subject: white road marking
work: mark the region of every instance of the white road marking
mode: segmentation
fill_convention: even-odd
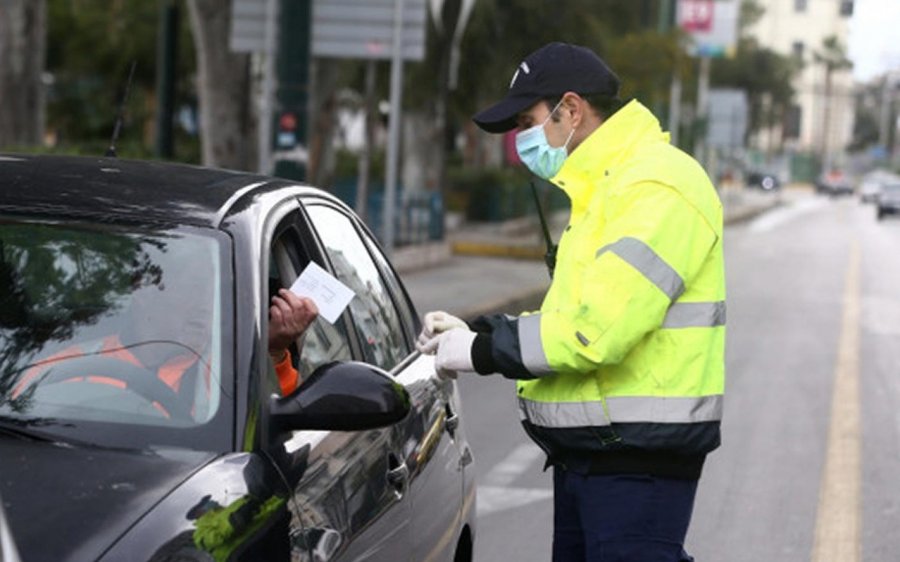
[[[820,491],[812,556],[812,562],[859,562],[861,558],[861,522],[860,479],[861,465],[859,373],[860,323],[860,252],[858,243],[854,241],[851,250],[844,295],[844,308],[832,399],[828,444]]]
[[[535,444],[527,443],[519,446],[515,449],[502,461],[493,467],[483,478],[483,484],[478,486],[477,493],[477,516],[479,517],[541,501],[547,500],[552,497],[552,488],[518,488],[510,486],[519,476],[536,465],[538,461],[542,461],[544,454]]]
[[[790,205],[778,208],[762,215],[752,221],[748,227],[749,230],[755,232],[763,232],[772,230],[778,226],[791,220],[820,208],[829,202],[818,198],[814,199],[802,199]]]

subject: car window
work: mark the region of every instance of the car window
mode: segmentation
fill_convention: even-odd
[[[27,423],[41,424],[64,419],[67,432],[77,432],[83,421],[103,425],[112,433],[133,434],[135,426],[190,429],[204,425],[218,414],[229,384],[222,381],[230,363],[227,340],[231,339],[230,276],[222,267],[230,262],[224,253],[227,242],[217,232],[200,229],[157,231],[6,221],[0,220],[0,367],[0,416],[18,418]],[[100,432],[82,436],[93,443],[100,440]]]
[[[345,361],[353,359],[346,330],[343,322],[339,320],[335,326],[320,317],[313,322],[301,338],[290,350],[295,366],[303,377],[307,376],[318,366],[333,361]],[[269,291],[271,296],[276,293],[279,287],[289,288],[297,278],[309,262],[301,243],[299,233],[293,225],[283,227],[271,246]]]
[[[370,252],[378,265],[384,279],[394,297],[394,302],[400,314],[400,318],[410,338],[414,339],[419,330],[418,316],[413,305],[399,279],[378,245],[367,232],[360,232]]]
[[[364,360],[386,370],[390,370],[406,357],[409,351],[399,315],[390,293],[359,232],[347,215],[331,207],[323,205],[307,205],[307,212],[324,246],[336,276],[355,292],[349,306],[356,329],[360,336]]]

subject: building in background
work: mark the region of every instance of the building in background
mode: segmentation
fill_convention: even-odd
[[[849,68],[836,69],[817,60],[816,53],[822,53],[825,41],[833,36],[845,49],[848,43],[848,23],[853,11],[853,0],[754,0],[766,12],[748,31],[763,46],[783,55],[791,55],[804,63],[795,81],[795,104],[777,130],[761,131],[754,139],[754,145],[770,154],[783,148],[791,152],[807,153],[818,157],[822,166],[837,166],[843,164],[843,154],[852,137],[854,117],[854,96],[852,72]]]

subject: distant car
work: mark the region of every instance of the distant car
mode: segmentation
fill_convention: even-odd
[[[876,201],[876,217],[880,220],[887,215],[900,213],[900,182],[895,183],[888,183],[883,185]]]
[[[397,274],[367,228],[346,205],[323,191],[283,179],[166,163],[52,156],[0,155],[0,454],[0,492],[9,528],[23,560],[64,562],[165,561],[471,561],[475,534],[474,463],[463,426],[457,384],[437,376],[433,358],[415,351],[418,316]],[[353,290],[352,300],[332,321],[319,317],[291,350],[303,383],[284,397],[266,346],[271,294],[292,284],[313,263]],[[0,515],[0,546],[8,544]]]
[[[854,188],[849,178],[841,170],[832,170],[832,171],[822,174],[815,183],[816,192],[832,196],[845,195],[852,195],[854,192]]]
[[[886,183],[900,183],[900,176],[882,169],[876,169],[866,174],[861,180],[857,189],[861,203],[872,203],[876,202],[883,185]]]
[[[865,203],[875,202],[881,190],[881,182],[875,179],[868,179],[861,182],[858,189],[860,200],[860,202]]]
[[[765,191],[772,191],[781,187],[781,183],[776,173],[768,171],[762,171],[758,170],[748,172],[746,176],[746,184],[747,186],[761,189]]]

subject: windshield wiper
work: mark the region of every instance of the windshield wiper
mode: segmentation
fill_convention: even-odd
[[[35,428],[34,426],[64,425],[54,420],[45,418],[35,418],[25,419],[6,416],[0,416],[0,432],[12,436],[36,441],[47,442],[72,442],[68,439],[63,439],[58,436]]]

